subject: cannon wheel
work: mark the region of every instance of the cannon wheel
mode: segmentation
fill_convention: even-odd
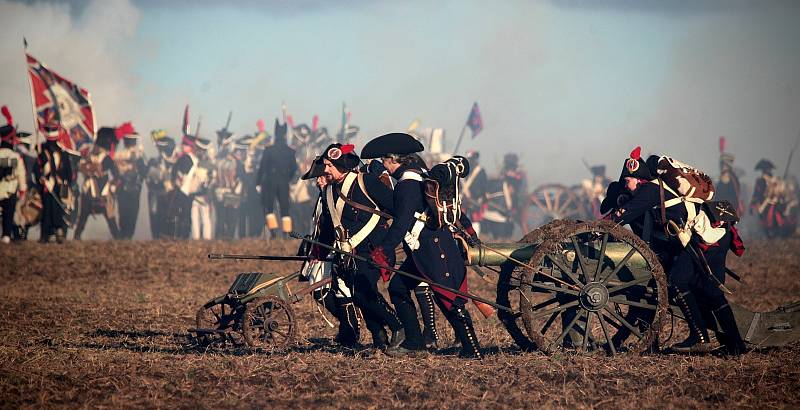
[[[241,306],[237,306],[232,304],[226,299],[219,301],[215,298],[200,307],[196,314],[196,327],[202,329],[214,329],[222,332],[214,334],[201,334],[198,339],[202,345],[209,345],[229,341],[235,346],[239,346],[244,345],[244,340],[242,336],[239,321],[241,314]]]
[[[625,352],[642,352],[659,349],[658,337],[668,306],[666,277],[658,260],[647,244],[632,233],[607,220],[588,223],[578,223],[567,227],[541,244],[531,258],[529,265],[537,269],[524,268],[520,283],[520,302],[523,323],[531,340],[538,340],[544,352],[558,349],[583,351],[604,350],[610,354]],[[608,255],[607,244],[622,245],[625,256],[614,260]],[[631,259],[638,254],[645,266],[636,268],[631,265]]]
[[[537,224],[546,223],[555,220],[580,217],[580,212],[578,200],[571,189],[559,184],[545,184],[537,187],[529,197],[528,210],[528,224],[534,226]]]
[[[532,308],[521,295],[520,286],[520,279],[524,274],[525,268],[512,261],[508,261],[500,267],[497,289],[497,297],[496,302],[501,305],[515,308],[519,312]],[[540,349],[545,340],[538,334],[526,334],[521,327],[522,323],[521,314],[513,314],[500,310],[498,314],[500,320],[514,341],[521,349],[528,350]],[[578,223],[571,220],[554,220],[526,234],[519,242],[536,245],[540,244],[549,237],[559,235],[561,231]]]
[[[281,349],[287,347],[294,341],[296,330],[296,325],[293,311],[290,305],[275,295],[268,295],[247,303],[244,313],[242,324],[242,331],[246,344],[251,347],[274,349]]]

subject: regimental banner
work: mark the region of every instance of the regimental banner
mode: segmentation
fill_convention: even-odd
[[[467,126],[471,129],[472,133],[472,138],[474,138],[481,132],[483,128],[483,124],[480,111],[477,102],[474,102],[467,120]]]
[[[37,129],[43,133],[45,125],[55,123],[60,124],[59,143],[64,149],[75,152],[91,145],[95,138],[95,118],[89,92],[51,70],[30,55],[26,53],[28,72],[30,76],[32,96],[36,114]]]

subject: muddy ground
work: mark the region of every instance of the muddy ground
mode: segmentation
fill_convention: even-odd
[[[414,359],[394,359],[369,349],[354,352],[337,349],[331,341],[336,331],[326,325],[309,298],[294,305],[298,324],[298,345],[287,352],[253,352],[245,350],[198,350],[185,340],[186,329],[194,326],[195,311],[207,300],[226,291],[237,272],[252,271],[292,272],[298,268],[298,263],[238,261],[208,261],[207,252],[291,254],[297,247],[293,242],[267,244],[259,241],[211,242],[97,242],[70,242],[62,246],[27,243],[0,247],[0,316],[0,402],[4,408],[35,407],[150,407],[220,408],[227,407],[415,407],[438,408],[609,407],[623,408],[660,407],[695,408],[718,407],[797,408],[800,403],[800,346],[752,352],[740,357],[655,355],[607,357],[601,354],[578,355],[519,353],[497,319],[477,319],[476,327],[487,357],[481,362],[461,360],[452,349]],[[730,284],[736,294],[732,299],[754,310],[768,310],[800,298],[800,239],[752,243],[743,259],[731,258],[730,266],[745,277],[743,285]],[[492,285],[471,276],[472,287],[481,295],[492,296]],[[441,322],[445,340],[453,338]]]

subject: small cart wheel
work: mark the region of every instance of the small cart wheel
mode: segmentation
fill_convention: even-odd
[[[289,304],[276,296],[271,295],[259,298],[246,304],[242,322],[242,330],[246,344],[253,348],[280,349],[288,347],[295,339],[296,327],[293,310]]]

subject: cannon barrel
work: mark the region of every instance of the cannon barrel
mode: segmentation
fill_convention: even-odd
[[[520,243],[486,243],[479,246],[468,248],[468,264],[475,266],[500,266],[511,261],[508,257],[527,263],[533,255],[537,248],[538,244]],[[624,242],[609,242],[606,248],[605,257],[616,264],[622,261],[628,252],[633,248]],[[636,252],[629,258],[628,265],[632,268],[646,269],[647,265],[641,253]],[[587,246],[581,249],[582,255],[591,257],[599,254],[601,249]],[[563,244],[566,260],[573,261],[576,253],[570,244]]]

